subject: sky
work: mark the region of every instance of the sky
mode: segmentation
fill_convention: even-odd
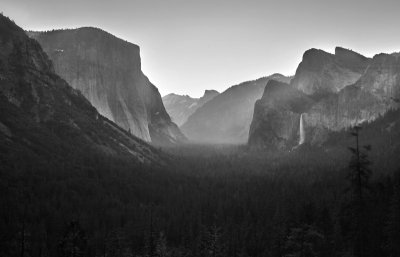
[[[275,73],[294,75],[303,54],[307,49],[318,48],[332,53],[336,45],[348,48],[370,57],[381,52],[400,52],[400,14],[400,0],[281,0],[277,1],[265,0],[83,0],[0,0],[0,11],[26,30],[45,30],[89,26],[98,27],[141,47],[142,70],[158,88],[162,96],[171,93],[184,94],[199,98],[206,89],[214,89],[221,92],[233,85]]]

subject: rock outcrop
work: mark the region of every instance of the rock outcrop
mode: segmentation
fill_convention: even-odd
[[[384,54],[375,55],[364,73],[357,82],[342,89],[338,93],[322,99],[311,108],[309,112],[305,115],[305,123],[308,128],[310,136],[310,142],[314,144],[322,143],[325,136],[320,137],[330,131],[338,131],[355,125],[364,122],[370,122],[385,114],[389,109],[396,109],[400,106],[394,99],[400,98],[400,58],[392,55]]]
[[[354,84],[362,75],[369,63],[369,59],[352,51],[337,47],[334,55],[317,49],[310,49],[304,53],[302,61],[297,68],[295,76],[291,82],[291,85],[299,90],[303,91],[305,94],[318,96],[332,93],[336,93],[348,85]]]
[[[173,122],[174,122],[179,126],[183,125],[187,120],[189,116],[193,114],[196,110],[212,99],[220,93],[214,90],[206,90],[203,96],[199,98],[192,98],[187,95],[179,95],[172,93],[167,95],[162,98],[164,105]]]
[[[301,113],[301,122],[304,135],[304,141],[313,145],[320,145],[327,139],[330,132],[342,130],[363,122],[372,122],[390,110],[399,108],[399,103],[395,100],[400,98],[400,57],[394,54],[379,54],[369,59],[351,51],[336,47],[335,56],[319,50],[312,49],[306,52],[297,70],[296,75],[291,82],[291,90],[300,90],[312,101],[307,109],[291,110],[297,113]],[[275,142],[271,142],[270,138],[276,131],[269,132],[264,129],[251,129],[249,144],[258,147],[275,148],[284,149]],[[254,128],[270,126],[282,123],[282,119],[278,121],[273,117],[268,116],[271,108],[262,108],[259,102],[255,107],[255,113],[253,121]],[[289,135],[288,131],[296,131],[299,136],[300,117],[291,117],[298,122],[285,122],[286,127],[282,128],[284,134]],[[293,145],[293,137],[281,137],[284,145]],[[286,112],[287,108],[277,103],[273,107],[281,112]]]
[[[313,100],[302,92],[285,83],[279,82],[271,79],[266,86],[262,98],[256,102],[254,111],[253,120],[251,124],[249,136],[249,144],[258,148],[264,148],[282,150],[290,149],[299,144],[302,124],[302,113],[306,112],[313,105]]]
[[[66,80],[73,88],[80,90],[85,97],[93,104],[100,113],[134,135],[148,142],[159,144],[177,143],[186,140],[176,125],[171,120],[164,107],[158,90],[141,71],[140,50],[138,46],[125,41],[97,28],[86,27],[77,29],[42,32],[29,32],[30,36],[38,41],[53,62],[56,73]]]
[[[255,102],[262,97],[266,83],[272,79],[288,83],[291,78],[278,74],[273,75],[255,80],[242,83],[231,87],[220,94],[205,104],[189,117],[186,123],[181,126],[183,132],[192,141],[203,143],[246,143],[248,139],[249,131],[254,109]]]
[[[131,135],[118,127],[115,123],[100,115],[97,111],[81,93],[71,87],[55,73],[52,63],[37,41],[28,37],[23,30],[6,17],[0,14],[0,138],[2,151],[19,153],[18,151],[29,152],[35,156],[46,156],[44,160],[64,160],[73,154],[80,156],[93,153],[120,158],[127,157],[142,163],[161,164],[160,153],[142,140]]]

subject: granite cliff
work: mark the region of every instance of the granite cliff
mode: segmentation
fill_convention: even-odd
[[[283,145],[294,146],[292,138],[294,134],[300,135],[300,124],[302,124],[302,133],[304,133],[304,143],[309,143],[313,145],[322,145],[327,139],[330,132],[342,130],[363,122],[372,122],[392,109],[396,109],[400,106],[394,99],[400,98],[400,58],[394,54],[379,54],[370,59],[362,56],[352,51],[337,47],[334,55],[319,50],[311,49],[305,53],[302,60],[290,85],[291,89],[303,92],[311,101],[306,109],[295,109],[291,111],[302,115],[287,117],[271,117],[270,108],[264,109],[267,100],[264,96],[255,107],[255,112],[249,137],[249,145],[257,147],[263,147],[273,149],[282,149],[282,143],[273,142],[269,139],[273,134],[262,128],[274,126],[285,123],[284,137],[280,136],[283,140]],[[288,109],[278,104],[273,107],[282,113]]]
[[[161,97],[157,89],[141,71],[140,50],[138,46],[125,41],[97,28],[85,27],[84,28],[43,32],[29,32],[30,36],[39,42],[54,64],[55,72],[67,81],[72,87],[81,91],[83,95],[87,98],[100,113],[134,135],[148,142],[159,144],[181,143],[185,138],[176,125],[171,120],[163,105]]]
[[[162,160],[160,153],[142,140],[133,136],[121,129],[113,122],[102,116],[79,91],[74,89],[54,72],[53,64],[36,40],[29,38],[21,28],[4,16],[0,14],[0,126],[1,156],[18,155],[23,152],[36,156],[45,156],[44,160],[65,160],[69,163],[68,156],[93,153],[97,153],[103,156],[113,156],[117,158],[130,158],[141,163],[161,164]]]
[[[309,112],[304,115],[305,125],[310,135],[310,142],[317,145],[323,141],[329,131],[338,131],[363,122],[370,122],[375,120],[391,109],[396,109],[400,106],[394,99],[400,98],[400,58],[386,54],[380,54],[373,57],[369,65],[362,76],[353,84],[342,89],[338,93],[322,99],[311,108]]]
[[[307,111],[313,105],[313,100],[302,92],[290,86],[289,84],[280,82],[271,79],[266,86],[262,98],[256,102],[254,111],[253,120],[251,124],[249,135],[249,144],[258,148],[264,148],[273,145],[275,149],[283,150],[290,149],[300,143],[300,131],[301,124],[300,120],[303,113]]]
[[[369,63],[369,59],[355,52],[340,47],[336,47],[334,55],[317,49],[310,49],[304,53],[302,61],[297,68],[295,76],[291,82],[291,85],[299,90],[303,91],[305,94],[318,96],[332,93],[336,93],[348,85],[355,83],[362,75]]]
[[[248,139],[249,131],[254,109],[255,102],[262,97],[266,83],[272,79],[288,83],[291,77],[286,77],[280,74],[273,74],[273,75],[252,81],[247,81],[229,88],[211,100],[195,111],[181,127],[182,130],[189,139],[195,142],[206,143],[246,143]]]

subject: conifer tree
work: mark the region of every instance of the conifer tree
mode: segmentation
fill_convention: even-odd
[[[114,229],[108,236],[106,242],[106,246],[107,252],[109,256],[121,257],[125,257],[126,256],[128,251],[126,235],[124,231],[121,229]]]
[[[395,176],[394,188],[394,192],[391,203],[389,216],[388,221],[387,229],[388,235],[388,244],[389,256],[393,257],[396,256],[400,256],[400,169]]]
[[[302,225],[304,226],[293,228],[291,229],[286,241],[285,246],[286,254],[283,256],[288,257],[308,257],[319,256],[319,249],[323,242],[324,237],[314,226],[310,225]]]
[[[367,152],[371,150],[371,146],[367,145],[360,147],[359,135],[361,128],[360,126],[356,126],[352,129],[351,134],[355,139],[355,147],[347,148],[351,151],[352,155],[349,165],[349,172],[347,178],[350,183],[350,190],[352,194],[351,207],[352,222],[353,226],[351,236],[353,248],[352,250],[355,257],[364,257],[366,253],[365,249],[367,242],[367,233],[366,229],[368,225],[366,219],[366,204],[365,200],[366,192],[369,188],[369,179],[371,175],[371,171],[369,167],[371,163],[368,158]]]
[[[59,243],[58,249],[59,251],[59,256],[66,257],[80,257],[85,256],[87,243],[85,234],[78,221],[72,221],[67,227],[63,237]]]
[[[222,237],[221,230],[218,226],[214,224],[214,225],[210,227],[203,230],[201,237],[200,253],[201,257],[219,257],[223,256],[224,250],[222,243]]]
[[[159,237],[158,239],[157,239],[155,252],[157,257],[168,257],[169,255],[167,247],[167,242],[165,236],[163,232],[160,232]]]

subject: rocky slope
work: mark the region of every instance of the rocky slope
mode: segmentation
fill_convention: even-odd
[[[254,111],[253,120],[251,124],[249,135],[249,144],[263,148],[271,145],[280,150],[290,149],[299,143],[300,139],[300,116],[312,106],[313,100],[302,92],[285,83],[279,82],[271,79],[266,86],[262,98],[256,102]]]
[[[307,110],[294,110],[298,113],[302,113],[293,124],[287,123],[290,128],[286,131],[297,131],[298,136],[302,130],[306,142],[318,146],[327,140],[329,133],[342,130],[363,122],[372,122],[390,110],[399,108],[399,103],[393,100],[400,98],[400,59],[397,55],[380,54],[368,59],[356,53],[337,47],[335,55],[331,55],[320,50],[310,50],[305,53],[302,61],[291,84],[292,90],[296,89],[303,92],[313,101]],[[257,147],[262,146],[273,149],[282,149],[281,143],[272,142],[263,135],[270,132],[255,129],[250,132],[249,144]],[[267,116],[268,110],[260,108],[258,103],[255,107],[257,114],[253,120],[254,127],[263,127],[283,121]],[[284,145],[293,145],[290,137],[284,137]],[[274,107],[282,111],[287,111],[278,105]],[[298,125],[302,123],[301,131]]]
[[[304,53],[302,61],[297,68],[295,76],[291,82],[292,86],[302,91],[308,95],[323,95],[331,93],[336,93],[348,85],[355,83],[362,75],[369,63],[369,59],[355,52],[343,48],[337,47],[334,55],[317,49],[310,49]]]
[[[53,62],[56,73],[66,80],[72,87],[81,91],[83,95],[87,98],[100,113],[134,135],[148,142],[159,144],[177,143],[186,140],[178,128],[171,120],[164,107],[158,90],[141,71],[140,50],[138,46],[118,38],[106,32],[96,28],[85,27],[77,29],[42,32],[29,32],[29,35],[37,40]]]
[[[189,117],[186,123],[181,126],[183,132],[192,141],[203,143],[247,143],[249,131],[254,109],[255,102],[262,97],[265,86],[269,80],[273,79],[284,82],[289,82],[291,79],[280,74],[276,74],[251,81],[245,82],[231,87],[214,98],[205,104]]]
[[[172,93],[167,95],[162,98],[164,105],[173,122],[174,122],[179,126],[183,125],[187,120],[189,116],[193,114],[196,110],[212,99],[220,93],[214,90],[213,90],[206,90],[203,96],[199,98],[192,98],[187,95],[179,95]]]
[[[6,17],[0,14],[0,134],[1,156],[10,155],[18,155],[22,152],[29,152],[33,155],[46,156],[45,160],[63,159],[73,155],[81,156],[93,153],[120,158],[127,157],[142,163],[151,163],[156,164],[162,162],[160,153],[143,141],[131,135],[118,127],[115,123],[100,115],[96,110],[82,94],[68,85],[65,81],[55,74],[52,63],[37,41],[28,37],[25,32]]]
[[[394,99],[400,98],[400,58],[392,55],[384,54],[380,54],[373,57],[371,63],[357,82],[344,88],[334,95],[322,99],[311,108],[304,118],[308,134],[313,135],[310,139],[310,143],[317,144],[324,140],[320,136],[325,134],[330,131],[338,131],[349,127],[364,121],[370,122],[385,114],[389,109],[398,109],[399,105]]]

